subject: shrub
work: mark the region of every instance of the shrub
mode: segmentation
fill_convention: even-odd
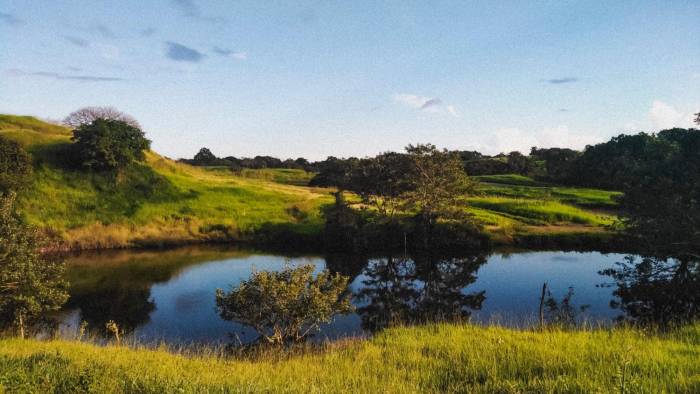
[[[253,273],[249,280],[241,282],[239,286],[227,293],[220,289],[216,289],[216,302],[219,315],[226,320],[234,320],[253,327],[269,343],[277,345],[292,342],[301,342],[311,333],[319,328],[320,323],[330,322],[335,314],[345,314],[351,312],[350,296],[347,291],[348,278],[339,274],[332,274],[326,269],[314,277],[314,265],[304,265],[296,268],[286,267],[281,271],[262,271]]]
[[[32,170],[30,157],[20,144],[15,141],[10,140],[0,136],[0,193],[5,193],[11,190],[17,190],[24,186],[28,183]]]

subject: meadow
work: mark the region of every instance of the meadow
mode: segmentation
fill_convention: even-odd
[[[0,135],[19,141],[34,158],[33,185],[21,193],[20,209],[27,220],[60,239],[60,248],[77,250],[171,245],[196,242],[266,239],[282,236],[305,240],[308,245],[317,240],[323,227],[321,206],[332,203],[332,189],[307,187],[313,173],[294,169],[243,169],[234,171],[226,167],[196,167],[178,162],[149,151],[144,162],[124,171],[117,176],[84,172],[69,163],[71,130],[31,117],[0,115]],[[479,181],[478,194],[462,199],[464,206],[492,237],[495,243],[509,243],[530,235],[565,234],[586,237],[592,234],[608,234],[615,223],[618,192],[551,185],[520,175],[508,174],[474,177]],[[349,201],[357,200],[349,195]]]
[[[510,393],[527,392],[545,392],[692,393],[700,391],[700,326],[695,325],[665,333],[650,334],[630,328],[594,329],[567,331],[556,329],[524,331],[495,327],[483,327],[466,324],[431,324],[424,326],[391,328],[370,339],[352,339],[283,352],[262,350],[245,356],[224,357],[221,349],[168,349],[165,345],[152,349],[136,346],[99,346],[86,342],[57,340],[45,341],[10,339],[0,340],[0,385],[5,391],[138,393],[183,392],[383,392],[401,393],[436,392]]]

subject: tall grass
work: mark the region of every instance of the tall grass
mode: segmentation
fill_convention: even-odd
[[[274,352],[260,353],[257,357],[240,359],[223,359],[215,352],[194,355],[173,354],[164,348],[153,350],[111,346],[102,347],[80,342],[7,339],[0,341],[0,384],[6,391],[61,392],[310,392],[445,392],[504,393],[537,392],[697,393],[700,388],[700,325],[693,326],[667,334],[653,335],[627,328],[580,331],[521,331],[496,327],[485,328],[469,325],[433,324],[421,327],[390,329],[369,340],[351,340],[327,344],[320,350],[282,355]]]
[[[476,197],[468,199],[468,203],[473,206],[505,214],[529,224],[544,224],[573,223],[591,225],[609,225],[614,222],[614,218],[607,215],[586,211],[580,208],[555,201],[549,200],[536,200],[515,198],[495,197]]]

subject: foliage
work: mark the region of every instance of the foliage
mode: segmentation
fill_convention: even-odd
[[[420,225],[424,234],[422,238],[426,247],[431,244],[434,227],[439,217],[451,216],[457,212],[456,208],[458,199],[472,192],[475,186],[464,171],[459,156],[446,150],[441,151],[431,144],[419,144],[414,146],[410,145],[406,148],[411,164],[409,175],[409,191],[404,194],[407,209],[417,211]]]
[[[135,128],[140,129],[141,127],[137,120],[131,116],[120,111],[112,107],[83,107],[69,114],[63,121],[63,124],[73,129],[76,129],[82,126],[90,124],[99,119],[117,121],[125,123]]]
[[[536,160],[544,161],[546,172],[545,178],[552,181],[559,182],[568,181],[571,176],[572,167],[576,162],[580,155],[580,152],[571,149],[563,148],[544,148],[540,149],[533,147],[529,155]]]
[[[219,392],[278,392],[297,393],[320,392],[434,393],[456,392],[487,393],[538,392],[621,393],[622,381],[616,377],[621,368],[626,370],[625,386],[628,393],[697,393],[700,388],[700,326],[691,326],[668,333],[652,334],[631,328],[618,328],[574,331],[557,329],[533,331],[460,324],[431,324],[426,326],[391,328],[365,340],[352,340],[283,353],[278,349],[242,359],[218,357],[217,349],[181,350],[176,355],[163,348],[156,349],[103,346],[68,341],[0,340],[0,386],[8,392],[97,392],[106,393]]]
[[[145,159],[144,151],[150,148],[150,142],[141,130],[127,123],[117,120],[97,119],[91,123],[82,125],[74,130],[72,139],[75,143],[75,150],[81,165],[93,170],[117,170],[122,169],[136,161]]]
[[[32,173],[32,165],[30,157],[17,141],[10,140],[0,135],[0,194],[10,191],[17,191],[27,186],[30,182],[30,177]]]
[[[683,260],[700,260],[700,131],[693,129],[672,129],[661,132],[645,145],[645,154],[628,173],[629,180],[623,183],[624,195],[621,199],[628,231],[649,253],[659,256],[675,256]]]
[[[337,314],[348,314],[352,309],[347,291],[348,278],[325,270],[314,276],[314,265],[304,265],[296,268],[287,267],[281,271],[262,271],[253,273],[250,279],[242,282],[237,288],[233,288],[227,293],[220,289],[216,289],[216,298],[217,308],[221,317],[226,320],[235,320],[252,327],[269,343],[278,345],[283,343],[303,341],[309,334],[318,329],[321,323],[328,322]]]
[[[25,336],[26,330],[41,319],[48,312],[58,310],[68,298],[67,284],[63,279],[64,266],[60,260],[40,258],[37,249],[40,242],[36,229],[26,226],[20,219],[14,209],[14,193],[0,199],[0,329],[15,325],[21,337]]]
[[[364,203],[376,208],[381,215],[390,218],[396,214],[402,203],[402,198],[409,189],[411,185],[410,175],[412,164],[408,155],[391,152],[387,152],[372,158],[366,158],[359,161],[349,174],[348,188],[359,195]]]

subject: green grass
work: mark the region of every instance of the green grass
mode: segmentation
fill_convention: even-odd
[[[521,175],[515,174],[500,174],[498,175],[492,175],[474,176],[473,178],[481,182],[487,183],[502,184],[512,185],[535,186],[540,186],[545,185],[529,177]]]
[[[613,223],[614,219],[607,215],[590,212],[577,207],[565,204],[555,201],[497,197],[476,197],[468,199],[468,203],[472,206],[497,212],[507,217],[527,223],[536,225],[553,224],[565,222],[588,225],[609,225]]]
[[[32,155],[34,163],[34,185],[20,195],[20,209],[29,222],[59,234],[64,239],[67,246],[74,249],[135,246],[147,244],[176,243],[232,238],[244,238],[264,226],[283,225],[305,234],[319,232],[322,226],[319,207],[332,201],[329,190],[301,187],[284,183],[294,183],[309,175],[287,170],[260,171],[270,176],[238,176],[230,172],[193,167],[164,158],[152,152],[147,153],[145,162],[128,170],[115,180],[110,176],[88,173],[70,167],[65,161],[66,151],[70,146],[70,133],[64,128],[47,124],[30,117],[18,117],[3,115],[0,119],[0,135],[19,141]]]
[[[696,325],[664,335],[653,335],[630,329],[567,331],[521,331],[495,327],[486,328],[469,325],[436,324],[421,327],[389,329],[368,340],[350,340],[327,344],[320,349],[297,352],[286,356],[272,352],[245,359],[221,359],[212,351],[201,350],[198,355],[173,354],[164,348],[152,350],[110,346],[102,347],[80,342],[7,339],[0,341],[0,384],[7,392],[187,392],[392,392],[462,392],[485,393],[554,392],[695,393],[700,391],[700,326]]]

